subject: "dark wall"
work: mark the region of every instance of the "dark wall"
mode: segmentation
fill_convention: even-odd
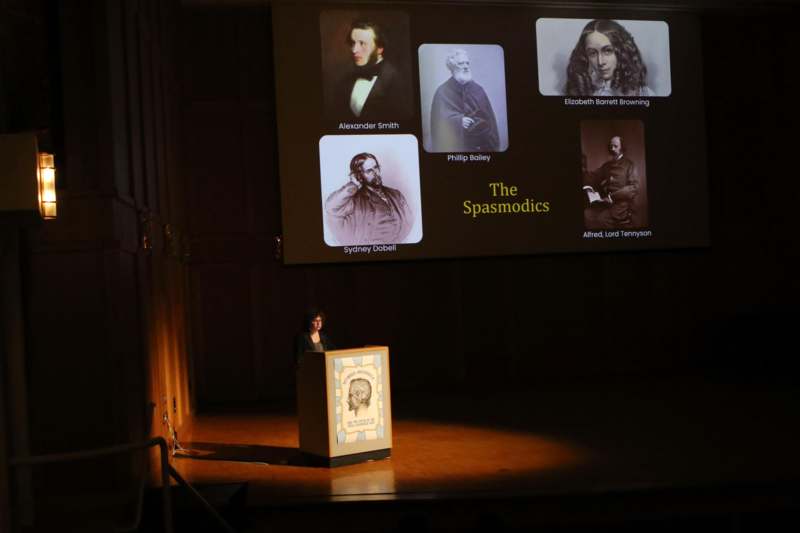
[[[2,407],[16,413],[22,411],[29,430],[29,446],[13,448],[12,455],[59,453],[140,441],[152,436],[170,436],[165,417],[178,428],[191,411],[187,341],[188,317],[184,187],[177,168],[178,154],[177,86],[174,47],[178,8],[178,0],[95,0],[83,2],[0,0],[0,131],[39,131],[55,151],[57,171],[58,218],[19,232],[25,331],[26,398],[5,398]],[[76,503],[90,505],[98,491],[124,490],[151,467],[153,456],[143,453],[76,463],[41,466],[31,469],[32,485],[15,496],[21,507],[36,499],[35,524],[51,532],[61,520],[59,512]],[[3,425],[2,438],[26,430]],[[18,522],[32,520],[19,512]]]
[[[269,8],[259,5],[235,8],[184,8],[181,43],[184,160],[182,166],[189,187],[193,329],[192,336],[200,407],[292,397],[292,336],[298,331],[303,309],[316,303],[329,313],[328,331],[341,345],[388,344],[391,349],[393,391],[400,396],[427,387],[446,389],[481,386],[488,376],[503,386],[686,374],[782,375],[790,364],[776,347],[797,315],[797,236],[790,217],[798,192],[791,187],[793,126],[786,114],[798,79],[791,55],[792,29],[779,14],[702,13],[711,201],[712,246],[708,249],[616,254],[534,256],[353,265],[283,266],[273,256],[272,237],[281,233],[279,204]]]
[[[19,454],[28,445],[27,390],[25,375],[25,327],[21,286],[23,278],[23,261],[27,258],[19,243],[24,243],[24,233],[17,226],[17,221],[13,215],[0,218],[0,531],[11,531],[13,514],[23,514],[14,495],[21,489],[29,486],[30,476],[26,471],[15,477],[9,465],[9,459]],[[48,63],[46,51],[48,47],[47,19],[44,1],[0,0],[0,134],[34,131],[44,128],[49,124]],[[0,180],[9,179],[0,172]]]
[[[788,344],[799,315],[797,270],[800,260],[795,215],[800,195],[794,186],[797,164],[796,154],[798,111],[796,92],[800,78],[791,58],[796,46],[796,24],[790,11],[744,12],[722,17],[704,16],[704,58],[712,200],[711,209],[713,247],[709,255],[716,267],[699,284],[700,292],[689,305],[716,303],[710,316],[697,326],[700,350],[695,359],[705,368],[720,373],[746,378],[793,379],[800,367],[784,348]],[[741,84],[740,77],[751,80]]]
[[[53,2],[58,32],[59,93],[53,96],[64,110],[56,125],[63,129],[63,150],[57,153],[59,217],[30,234],[29,291],[31,418],[38,429],[32,437],[35,452],[60,451],[135,441],[167,431],[161,422],[166,414],[174,423],[189,412],[187,356],[185,351],[184,258],[180,241],[185,219],[183,185],[176,167],[178,155],[173,35],[177,26],[177,2],[149,0],[99,1],[79,3]]]
[[[53,25],[46,7],[46,0],[7,0],[0,3],[0,132],[15,132],[35,130],[47,128],[50,123],[51,102],[50,93],[52,78],[49,74],[48,48],[53,46],[47,29]]]

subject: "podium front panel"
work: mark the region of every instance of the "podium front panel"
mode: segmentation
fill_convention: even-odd
[[[389,352],[386,346],[377,346],[354,349],[329,351],[325,353],[328,399],[328,428],[330,457],[334,457],[392,448],[391,403],[389,367]]]

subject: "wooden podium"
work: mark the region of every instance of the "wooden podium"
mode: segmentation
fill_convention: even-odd
[[[300,359],[297,369],[297,398],[300,450],[311,463],[329,466],[339,466],[388,457],[391,455],[392,437],[389,361],[389,349],[383,345],[362,348],[316,352],[306,352]]]

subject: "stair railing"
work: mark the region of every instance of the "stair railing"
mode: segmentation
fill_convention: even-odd
[[[170,476],[174,479],[188,491],[206,510],[214,519],[223,531],[227,533],[235,533],[235,531],[208,501],[170,465],[167,442],[161,437],[156,437],[146,441],[119,445],[96,449],[73,452],[22,457],[12,457],[8,463],[11,468],[94,459],[105,456],[129,453],[157,446],[159,450],[161,485],[163,529],[165,533],[173,533],[172,510],[172,505],[170,489]],[[141,521],[142,510],[141,499],[144,491],[140,491],[140,498],[134,523],[122,529],[129,531],[137,530]]]

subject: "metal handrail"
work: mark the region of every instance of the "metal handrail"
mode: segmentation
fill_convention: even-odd
[[[212,516],[221,528],[228,533],[236,532],[209,503],[169,464],[169,456],[167,443],[163,437],[156,437],[143,442],[126,444],[91,450],[63,453],[9,458],[9,467],[28,466],[91,459],[111,455],[121,454],[158,446],[160,451],[161,485],[164,529],[164,533],[173,533],[172,513],[169,476],[173,477],[176,481],[187,489]],[[141,509],[139,508],[135,523],[128,529],[137,529],[141,518]]]

